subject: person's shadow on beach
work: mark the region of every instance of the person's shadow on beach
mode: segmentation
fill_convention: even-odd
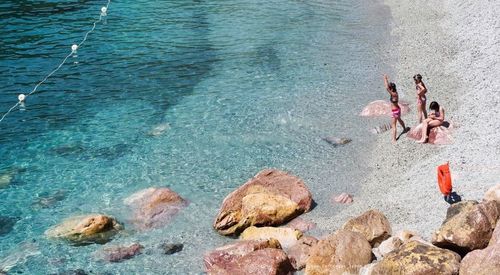
[[[397,137],[396,140],[399,140],[402,135],[408,133],[411,129],[410,127],[406,127]]]

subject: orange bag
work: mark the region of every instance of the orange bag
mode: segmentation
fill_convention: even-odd
[[[449,163],[447,162],[448,163],[438,166],[437,170],[438,178],[438,182],[441,193],[446,196],[450,195],[452,191],[452,186],[451,175],[449,167]]]

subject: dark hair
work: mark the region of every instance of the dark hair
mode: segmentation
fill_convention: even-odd
[[[390,82],[389,84],[389,88],[390,87],[392,91],[396,91],[396,84],[392,82]]]
[[[417,80],[421,81],[422,80],[422,76],[419,74],[417,74],[413,76],[414,81],[415,80]]]
[[[439,111],[440,106],[436,101],[432,101],[429,106],[429,109],[436,111]]]

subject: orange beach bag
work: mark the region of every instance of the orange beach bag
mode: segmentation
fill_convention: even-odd
[[[447,162],[448,163],[438,166],[437,170],[438,180],[439,187],[442,194],[446,196],[450,195],[452,191],[452,186],[451,175],[449,167],[449,163]]]

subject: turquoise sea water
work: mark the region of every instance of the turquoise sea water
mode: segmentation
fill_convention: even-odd
[[[79,268],[97,274],[197,274],[202,272],[202,256],[205,251],[232,241],[213,232],[211,225],[223,198],[263,168],[274,167],[292,172],[305,180],[318,205],[314,210],[329,215],[331,207],[328,201],[332,193],[347,191],[355,194],[359,187],[355,181],[365,174],[364,157],[374,137],[368,131],[370,124],[356,116],[366,103],[383,96],[380,73],[389,69],[379,58],[379,51],[387,46],[389,14],[377,1],[351,0],[201,1],[140,1],[112,1],[105,22],[100,23],[77,53],[28,100],[23,110],[16,109],[0,125],[0,176],[8,183],[0,187],[0,216],[4,217],[0,237],[0,260],[22,250],[18,244],[33,243],[41,253],[10,269],[11,273],[50,274]],[[8,111],[19,93],[27,93],[69,53],[71,44],[79,42],[107,1],[95,0],[50,1],[6,0],[0,3],[0,112]],[[106,213],[126,222],[128,215],[122,201],[132,193],[151,186],[168,186],[192,203],[164,228],[146,232],[129,231],[113,240],[114,245],[138,241],[146,247],[145,253],[122,263],[110,264],[94,261],[92,254],[100,245],[77,247],[45,239],[42,232],[70,215],[93,212]],[[184,251],[170,256],[161,255],[156,246],[163,241],[184,243]],[[354,140],[349,145],[335,148],[320,139],[325,136],[349,137]],[[49,207],[40,207],[40,197],[56,196]]]

